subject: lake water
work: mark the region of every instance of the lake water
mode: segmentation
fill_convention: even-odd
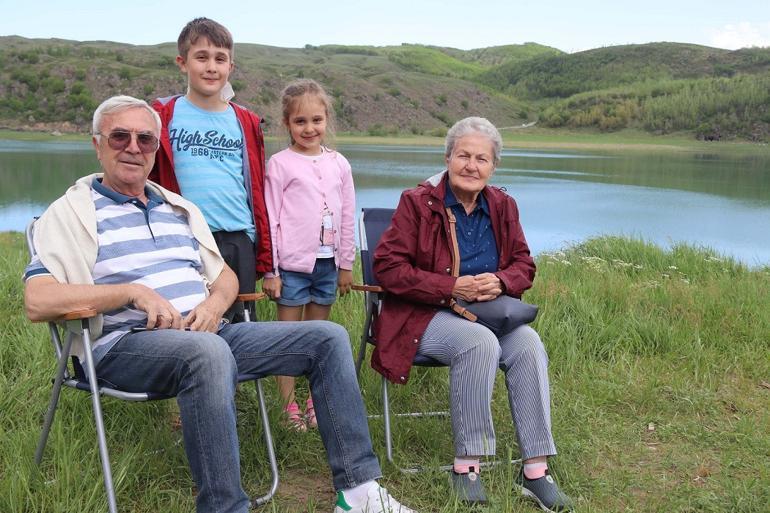
[[[612,234],[639,237],[666,247],[677,241],[710,247],[753,266],[770,264],[770,150],[767,156],[729,156],[701,153],[641,152],[616,153],[524,150],[508,149],[490,183],[503,187],[517,200],[525,233],[533,252],[553,251],[595,235]],[[0,140],[0,230],[22,230],[32,216],[38,215],[78,177],[97,170],[98,164],[89,143],[34,143]],[[395,207],[401,191],[443,169],[443,148],[350,145],[340,147],[353,166],[358,207]],[[278,145],[268,145],[268,154],[278,150]]]

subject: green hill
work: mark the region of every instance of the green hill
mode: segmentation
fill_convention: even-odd
[[[731,51],[695,45],[675,43],[652,43],[643,45],[627,45],[595,49],[573,54],[559,54],[545,58],[537,57],[524,61],[508,62],[490,69],[478,78],[484,83],[517,96],[530,99],[553,98],[564,98],[581,92],[605,89],[639,82],[714,77],[730,77],[740,73],[756,73],[770,70],[770,49],[746,49]]]
[[[279,91],[293,78],[307,77],[319,80],[334,98],[338,130],[383,135],[394,133],[441,134],[456,120],[469,115],[482,115],[502,127],[536,121],[545,126],[613,130],[636,127],[656,133],[688,130],[699,137],[767,140],[770,133],[770,48],[730,51],[688,44],[662,43],[608,47],[570,54],[534,43],[467,50],[411,44],[383,47],[332,45],[285,48],[237,43],[235,53],[236,68],[231,78],[237,100],[266,118],[268,133],[281,134]],[[150,46],[138,46],[102,41],[81,42],[53,39],[32,39],[10,36],[0,38],[0,126],[31,130],[87,131],[92,111],[102,99],[122,92],[148,100],[185,91],[185,78],[175,67],[176,46],[172,43]]]
[[[280,89],[293,78],[308,77],[318,79],[334,97],[339,130],[378,133],[403,132],[441,132],[459,118],[470,115],[482,115],[502,125],[521,122],[519,113],[527,108],[523,103],[472,80],[484,67],[480,64],[461,60],[435,49],[414,45],[383,48],[334,45],[296,49],[237,43],[235,51],[236,70],[231,77],[237,101],[263,115],[267,121],[268,132],[280,133]],[[11,36],[0,38],[0,123],[13,128],[57,128],[67,131],[86,129],[93,109],[101,100],[113,94],[124,93],[147,99],[183,92],[186,87],[184,77],[174,65],[175,45],[137,46],[107,42],[81,42],[58,40],[34,40]]]

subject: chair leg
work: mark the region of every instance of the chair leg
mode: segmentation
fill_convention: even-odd
[[[367,301],[367,305],[365,317],[365,324],[363,328],[359,350],[356,359],[356,372],[357,378],[359,377],[365,355],[366,355],[367,341],[372,320],[372,316],[371,315],[373,306],[371,302]]]
[[[44,421],[40,438],[36,450],[34,460],[37,467],[41,463],[48,436],[53,423],[67,366],[67,362],[72,340],[68,338],[64,351],[59,356],[51,397]]]
[[[393,463],[392,448],[392,439],[389,404],[387,378],[383,377],[382,376],[382,389],[383,411],[385,431],[386,452],[387,458],[390,463]]]
[[[90,332],[87,319],[82,321],[83,331],[83,340],[86,365],[86,372],[91,389],[92,401],[92,405],[96,427],[101,462],[109,510],[110,513],[117,513],[117,508],[107,445],[100,401],[100,391],[98,385],[91,349]]]
[[[257,379],[255,383],[257,391],[259,406],[262,422],[265,441],[267,448],[272,475],[272,483],[269,492],[265,495],[254,499],[253,504],[254,507],[262,505],[268,502],[273,496],[278,488],[279,480],[277,463],[272,436],[262,387],[261,380]]]

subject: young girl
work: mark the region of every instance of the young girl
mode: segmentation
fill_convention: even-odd
[[[266,200],[273,245],[273,272],[265,275],[263,290],[277,302],[277,318],[282,321],[327,320],[338,288],[341,296],[351,289],[354,257],[354,222],[355,200],[351,168],[344,156],[324,146],[325,135],[331,132],[332,102],[321,86],[313,80],[302,79],[290,83],[282,93],[283,122],[290,135],[290,146],[270,157],[266,173]],[[317,427],[312,398],[308,398],[304,415],[295,400],[295,378],[278,376],[277,381],[285,405],[285,413],[290,426],[298,432]]]

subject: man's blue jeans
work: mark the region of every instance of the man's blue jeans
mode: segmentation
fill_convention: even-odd
[[[347,333],[341,326],[327,321],[305,321],[301,322],[263,322],[226,325],[218,334],[175,330],[163,330],[132,333],[122,338],[97,364],[97,376],[124,391],[149,391],[176,396],[181,412],[185,449],[198,490],[197,509],[198,513],[221,512],[248,512],[249,501],[241,486],[239,455],[234,398],[238,372],[262,375],[308,376],[321,438],[326,449],[335,489],[349,488],[381,476],[380,466],[372,450],[365,411],[355,374],[351,349]]]

